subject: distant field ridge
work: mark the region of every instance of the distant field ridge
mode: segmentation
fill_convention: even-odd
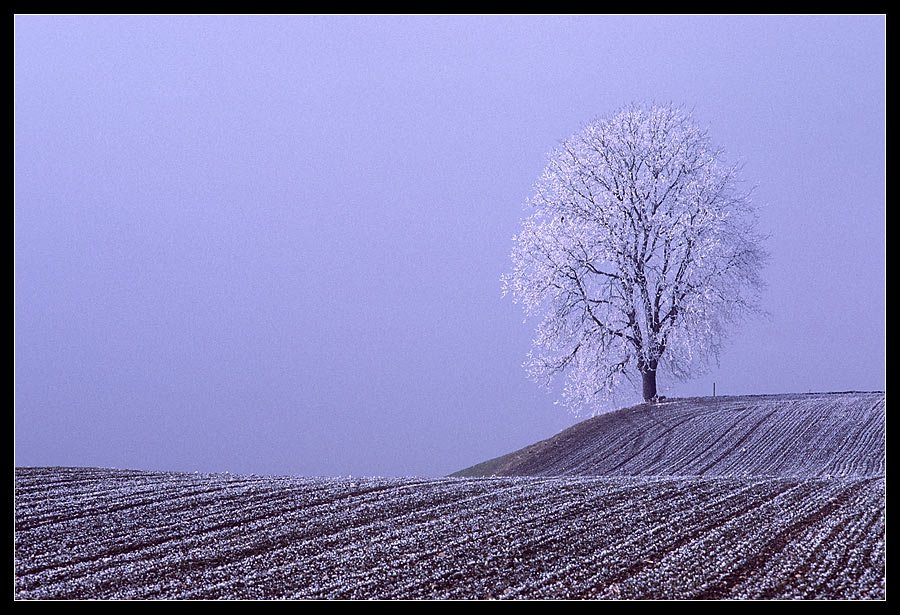
[[[457,472],[452,476],[721,476],[836,477],[884,475],[885,464],[884,416],[885,394],[880,392],[827,393],[741,396],[670,399],[657,404],[641,404],[585,420],[546,440]]]

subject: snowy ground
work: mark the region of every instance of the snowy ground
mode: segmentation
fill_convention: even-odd
[[[687,399],[629,408],[580,423],[550,439],[463,471],[469,475],[509,475],[513,477],[425,479],[269,477],[164,473],[76,468],[20,468],[16,470],[15,541],[15,594],[17,598],[803,598],[881,599],[885,596],[884,393],[843,393]]]
[[[16,470],[15,594],[17,598],[821,598],[884,598],[884,479],[878,476],[831,478],[721,477],[605,477],[445,479],[299,478],[183,474],[72,468],[21,468]]]
[[[641,405],[586,420],[549,439],[510,454],[458,472],[460,476],[502,475],[511,476],[731,476],[829,477],[883,475],[885,470],[885,393],[861,392],[693,398],[673,400],[654,405]]]

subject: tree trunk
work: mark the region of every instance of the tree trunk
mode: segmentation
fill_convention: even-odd
[[[649,401],[657,396],[656,371],[656,366],[647,368],[642,372],[643,397],[645,402]]]

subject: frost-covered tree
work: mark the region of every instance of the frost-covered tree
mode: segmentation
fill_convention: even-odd
[[[533,211],[513,240],[513,270],[503,277],[504,291],[523,304],[526,316],[542,315],[525,368],[535,380],[549,387],[557,375],[564,374],[563,399],[572,410],[597,409],[598,405],[613,402],[624,387],[641,376],[644,401],[657,397],[657,370],[681,380],[697,375],[717,356],[730,326],[741,317],[756,310],[765,253],[748,190],[742,189],[738,165],[728,163],[687,111],[672,105],[632,104],[610,116],[593,121],[554,150],[527,203]]]

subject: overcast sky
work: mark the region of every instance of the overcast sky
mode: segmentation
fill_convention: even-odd
[[[586,122],[635,100],[684,103],[731,159],[744,161],[771,256],[762,303],[772,317],[738,327],[718,369],[690,383],[659,382],[667,395],[726,394],[884,389],[885,383],[885,17],[63,17],[15,17],[15,464],[62,465],[314,475],[442,475],[550,436],[576,421],[526,377],[522,365],[535,327],[499,288],[526,199],[552,148]]]

